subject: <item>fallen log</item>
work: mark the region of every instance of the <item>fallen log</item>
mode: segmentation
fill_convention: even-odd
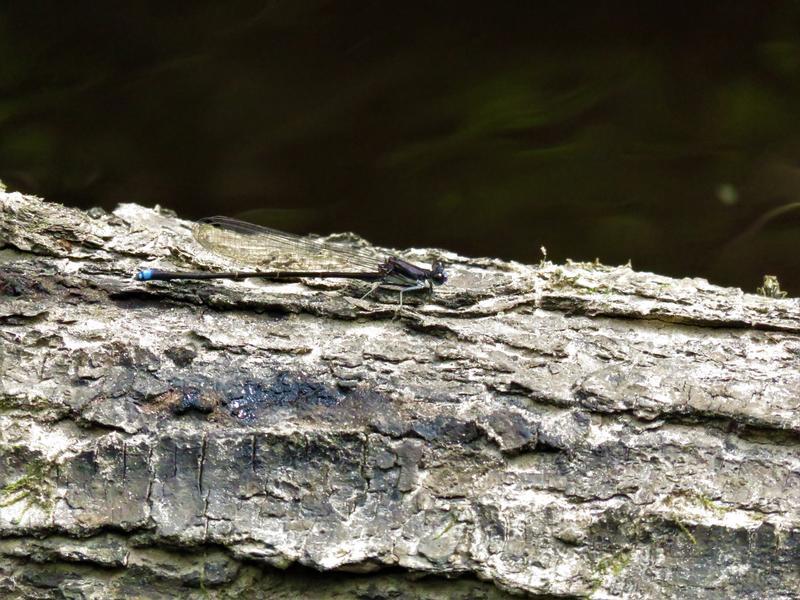
[[[515,592],[544,597],[790,598],[800,589],[800,301],[747,294],[698,279],[676,279],[598,263],[524,264],[416,250],[404,256],[424,264],[438,257],[446,262],[450,281],[433,293],[406,298],[401,310],[391,291],[361,299],[367,284],[337,280],[135,282],[130,275],[143,266],[198,269],[230,266],[191,243],[189,224],[167,211],[123,204],[112,215],[99,210],[84,212],[16,193],[0,194],[0,593],[17,597],[83,593],[85,597],[186,597],[233,594],[249,597],[295,597],[314,592],[342,597],[499,598]]]

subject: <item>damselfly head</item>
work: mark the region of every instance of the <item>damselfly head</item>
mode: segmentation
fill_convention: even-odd
[[[440,261],[434,261],[431,266],[431,273],[430,278],[433,283],[437,285],[441,285],[447,281],[447,277],[444,271],[444,264]]]

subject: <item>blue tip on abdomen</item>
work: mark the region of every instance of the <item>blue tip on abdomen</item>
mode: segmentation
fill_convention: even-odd
[[[135,279],[139,281],[149,281],[152,277],[152,270],[148,269],[143,270],[135,274]]]

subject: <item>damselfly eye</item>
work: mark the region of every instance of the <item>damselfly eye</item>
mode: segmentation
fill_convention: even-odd
[[[431,266],[431,279],[435,284],[440,285],[447,281],[447,277],[444,271],[444,264],[439,261],[434,261]]]

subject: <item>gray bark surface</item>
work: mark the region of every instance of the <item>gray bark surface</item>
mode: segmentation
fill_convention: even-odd
[[[567,598],[799,598],[800,585],[800,301],[756,296],[693,279],[674,279],[621,267],[582,263],[528,265],[418,250],[402,256],[423,264],[440,255],[447,264],[450,280],[432,295],[414,296],[398,313],[396,293],[386,292],[361,300],[369,284],[342,281],[137,283],[129,279],[139,267],[208,268],[232,266],[193,244],[187,222],[156,209],[124,204],[115,213],[83,212],[14,193],[0,193],[0,561],[0,597],[504,598],[512,594]]]

